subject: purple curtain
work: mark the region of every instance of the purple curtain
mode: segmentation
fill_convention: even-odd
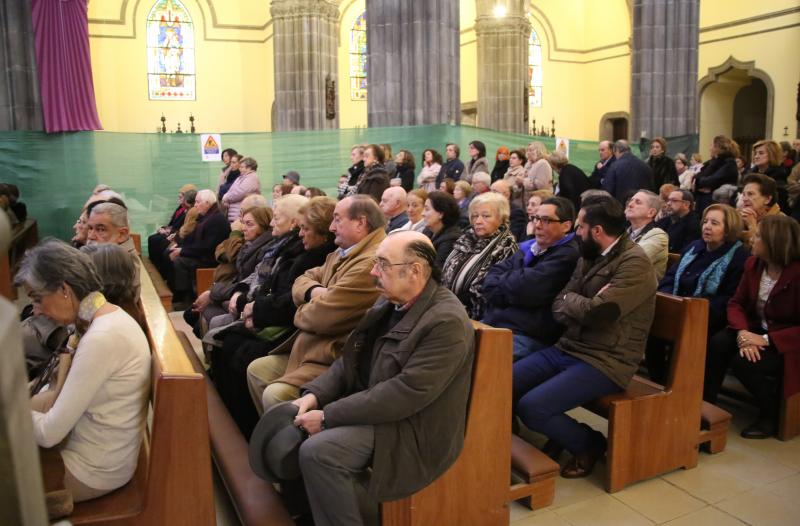
[[[92,130],[102,129],[97,113],[92,74],[88,30],[87,0],[32,0],[32,17],[35,36],[35,45],[45,130],[49,133],[67,131]]]

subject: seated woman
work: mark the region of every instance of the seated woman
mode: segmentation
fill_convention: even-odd
[[[323,264],[328,254],[334,250],[333,235],[329,230],[336,201],[329,197],[314,197],[298,209],[299,241],[294,228],[285,238],[286,242],[276,255],[274,263],[252,296],[239,302],[245,326],[230,330],[221,336],[223,346],[212,353],[211,368],[215,385],[234,419],[239,425],[245,436],[249,435],[258,417],[248,392],[246,374],[248,365],[257,358],[265,356],[288,338],[292,332],[295,306],[292,300],[291,289],[295,279],[309,269]],[[284,213],[280,205],[276,209],[277,223],[281,224]],[[274,358],[285,365],[288,354]]]
[[[749,249],[752,244],[752,237],[758,223],[765,217],[769,215],[783,215],[780,207],[777,203],[778,189],[776,181],[770,177],[762,174],[754,173],[743,178],[744,187],[741,197],[741,206],[739,210],[744,226],[744,240]]]
[[[89,256],[59,241],[50,239],[27,251],[14,283],[24,287],[37,309],[59,325],[76,324],[77,331],[59,362],[59,377],[50,383],[50,388],[35,395],[31,400],[34,434],[39,447],[50,448],[60,444],[59,452],[65,466],[64,485],[76,502],[101,496],[128,483],[136,469],[150,388],[150,353],[147,340],[141,328],[124,310],[106,301],[101,291],[102,283]]]
[[[101,292],[109,303],[119,306],[135,320],[146,331],[146,322],[144,314],[139,305],[139,298],[134,295],[137,285],[137,273],[136,264],[131,255],[119,245],[113,244],[94,244],[84,246],[80,250],[89,256],[97,271],[102,284]]]
[[[680,296],[705,298],[709,300],[708,336],[710,337],[727,324],[727,304],[736,291],[749,253],[740,240],[742,231],[742,223],[735,209],[727,205],[713,204],[705,209],[702,220],[702,237],[688,245],[682,252],[680,261],[671,267],[659,283],[659,291]],[[646,362],[650,376],[654,381],[664,384],[667,373],[667,353],[663,342],[657,342],[651,339],[646,350]]]
[[[423,218],[426,225],[426,235],[428,231],[437,254],[436,263],[440,269],[452,250],[454,244],[461,234],[461,230],[459,226],[460,210],[454,197],[448,193],[439,191],[429,193],[424,205]]]
[[[460,214],[459,225],[461,228],[465,228],[469,226],[469,214],[468,210],[470,201],[474,196],[472,187],[467,181],[460,180],[455,183],[453,195],[457,202]]]
[[[194,206],[186,201],[186,194],[191,191],[196,196],[196,187],[191,184],[185,184],[179,190],[177,201],[177,207],[166,225],[159,227],[157,231],[149,236],[147,242],[149,258],[155,263],[164,253],[171,243],[172,234],[177,233],[183,225],[186,217],[187,212]]]
[[[758,224],[753,241],[753,256],[747,260],[741,281],[727,308],[729,326],[713,336],[708,351],[704,396],[706,400],[714,403],[729,364],[734,374],[755,398],[759,409],[759,418],[741,432],[742,437],[750,439],[768,438],[777,432],[777,419],[781,396],[779,389],[782,384],[784,399],[800,391],[800,224],[785,216],[767,216]]]
[[[492,191],[477,195],[469,205],[470,226],[457,240],[450,255],[443,266],[442,284],[454,292],[465,306],[470,317],[475,320],[482,319],[486,305],[482,292],[483,279],[491,266],[512,256],[519,248],[508,227],[510,212],[509,201],[503,196]]]
[[[235,284],[251,275],[262,258],[272,238],[270,226],[273,215],[271,210],[265,206],[254,206],[242,209],[242,219],[233,223],[230,237],[217,246],[215,254],[219,263],[214,273],[214,281],[210,289],[199,294],[190,308],[185,311],[183,316],[186,322],[194,328],[194,333],[200,337],[204,333],[211,319],[227,312],[227,302],[233,293]],[[252,197],[260,198],[265,203],[261,195],[245,197],[245,204]]]
[[[419,188],[411,191],[407,195],[407,214],[409,218],[409,222],[400,229],[405,230],[411,230],[419,232],[423,232],[426,227],[425,221],[423,216],[424,204],[428,196],[428,192],[423,189]]]

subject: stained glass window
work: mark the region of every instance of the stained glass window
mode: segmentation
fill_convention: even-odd
[[[188,11],[179,0],[157,0],[151,9],[147,19],[148,87],[150,100],[196,100],[195,62],[194,49],[195,45],[193,24]]]
[[[366,24],[365,13],[361,13],[356,19],[350,32],[350,91],[352,100],[367,100],[367,47]]]
[[[530,107],[542,107],[542,49],[538,36],[534,30],[531,30],[529,41],[528,82],[529,80],[529,103]]]

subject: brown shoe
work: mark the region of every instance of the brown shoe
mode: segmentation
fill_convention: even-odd
[[[45,494],[46,502],[46,508],[48,513],[48,517],[52,520],[68,516],[73,512],[74,505],[72,493],[65,489],[62,489],[49,492]]]

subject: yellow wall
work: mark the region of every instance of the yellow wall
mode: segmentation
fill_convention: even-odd
[[[365,0],[354,0],[341,3],[339,54],[338,65],[339,87],[338,91],[339,107],[339,120],[340,128],[366,127],[367,123],[367,100],[352,100],[350,94],[349,61],[350,37],[350,31],[356,19],[365,9]]]

